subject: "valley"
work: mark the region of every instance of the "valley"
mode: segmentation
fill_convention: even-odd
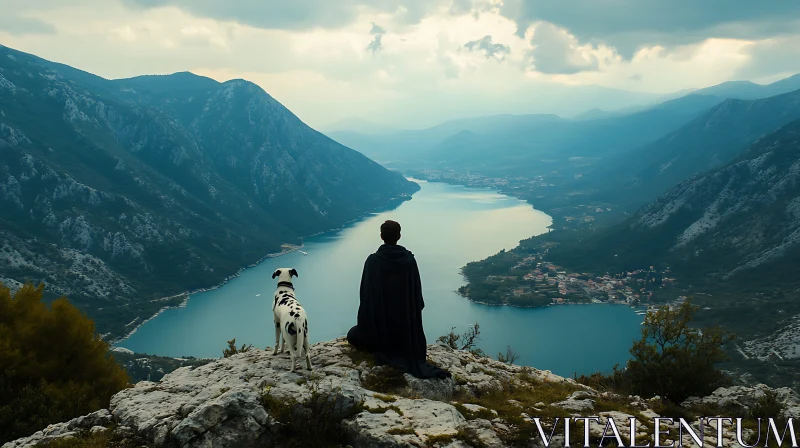
[[[282,243],[299,244],[304,237],[341,226],[381,207],[392,206],[407,200],[420,186],[313,130],[255,84],[240,79],[223,83],[188,73],[109,80],[0,45],[0,217],[0,281],[14,287],[23,282],[45,282],[48,300],[64,295],[95,320],[99,332],[112,339],[122,336],[132,327],[166,307],[182,304],[186,292],[214,287],[244,268],[281,249]]]
[[[800,364],[797,318],[800,314],[800,298],[795,275],[798,246],[795,234],[798,224],[794,203],[798,194],[797,166],[800,161],[800,119],[783,124],[781,119],[768,134],[750,137],[755,143],[728,156],[729,162],[679,183],[639,209],[629,201],[629,196],[621,193],[622,199],[601,201],[581,188],[583,167],[574,166],[526,177],[489,175],[432,169],[413,171],[416,175],[431,180],[485,187],[515,195],[549,212],[555,219],[549,233],[522,241],[518,247],[465,266],[463,272],[469,284],[460,290],[466,298],[480,302],[524,307],[568,303],[602,302],[644,305],[674,303],[689,297],[702,308],[697,320],[700,325],[720,324],[737,334],[738,340],[729,350],[732,360],[726,367],[744,381],[756,381],[797,386],[796,370]],[[792,93],[778,100],[789,98],[791,114],[800,112]]]
[[[457,293],[474,303],[530,308],[575,304],[613,304],[642,307],[691,299],[701,307],[700,324],[720,323],[741,337],[730,350],[733,360],[727,368],[741,377],[785,385],[797,361],[799,302],[793,276],[797,225],[795,168],[800,98],[797,75],[768,85],[733,84],[701,89],[658,104],[615,113],[593,112],[571,119],[548,114],[500,115],[455,120],[416,131],[368,127],[357,121],[337,123],[325,136],[309,127],[256,85],[239,79],[222,83],[188,73],[109,80],[0,46],[0,86],[0,198],[8,211],[0,220],[0,281],[13,287],[24,281],[45,281],[49,300],[64,294],[91,316],[106,339],[119,340],[165,308],[185,306],[190,295],[209,291],[284,250],[378,212],[393,210],[421,189],[404,177],[494,191],[522,200],[553,217],[547,231],[480,261],[482,254],[462,265],[466,283]]]

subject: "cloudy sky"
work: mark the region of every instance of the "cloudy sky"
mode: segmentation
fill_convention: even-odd
[[[311,125],[319,128],[351,116],[401,128],[428,126],[450,118],[501,113],[555,113],[568,116],[593,107],[613,108],[654,99],[655,95],[743,79],[766,83],[800,72],[800,0],[227,0],[0,0],[0,44],[73,66],[108,78],[190,71],[220,80],[243,78],[255,82]]]

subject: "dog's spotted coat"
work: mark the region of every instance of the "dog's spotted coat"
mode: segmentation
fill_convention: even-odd
[[[312,370],[309,350],[308,333],[308,321],[305,311],[296,299],[294,291],[294,286],[291,281],[292,277],[298,276],[297,270],[288,268],[280,268],[273,273],[272,278],[279,277],[278,287],[274,296],[273,310],[276,335],[276,343],[273,354],[277,354],[280,346],[282,353],[286,348],[286,343],[289,342],[289,350],[292,366],[291,370],[295,371],[296,359],[305,356],[307,369]],[[281,345],[281,336],[283,340]]]

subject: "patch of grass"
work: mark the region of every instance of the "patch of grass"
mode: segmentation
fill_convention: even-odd
[[[460,429],[456,435],[455,438],[462,441],[466,443],[470,446],[474,448],[489,448],[477,435],[476,431],[469,428]]]
[[[385,402],[394,402],[398,399],[396,397],[389,395],[379,394],[381,393],[377,393],[373,395],[374,397],[375,398]]]
[[[454,380],[457,385],[463,385],[468,384],[468,380],[465,378],[459,375],[453,375]]]
[[[411,435],[415,434],[415,431],[410,426],[406,426],[404,427],[400,427],[392,428],[387,431],[388,434],[393,435]]]
[[[79,433],[77,437],[71,438],[60,438],[38,444],[37,447],[44,448],[134,448],[144,446],[143,444],[113,435],[112,430],[92,434],[87,431]]]
[[[641,410],[631,406],[629,401],[626,397],[616,395],[612,396],[597,397],[593,399],[595,403],[594,407],[595,413],[610,411],[616,411],[625,413],[635,417],[641,422],[647,421],[646,417],[641,414]]]
[[[488,409],[482,409],[475,411],[469,409],[459,402],[453,405],[467,420],[472,420],[480,418],[490,420],[498,417]]]
[[[436,435],[428,436],[425,441],[427,445],[432,446],[441,446],[449,444],[453,442],[456,438],[456,434],[442,434]]]
[[[379,369],[374,369],[363,374],[361,380],[362,386],[372,391],[382,393],[390,393],[397,394],[406,388],[408,384],[401,370],[389,366],[385,366]]]
[[[358,350],[351,346],[343,350],[344,354],[350,359],[354,366],[358,366],[365,362],[368,367],[375,367],[376,363],[373,355],[370,353]]]
[[[62,438],[49,441],[38,445],[38,446],[46,448],[105,448],[111,446],[111,441],[109,436],[105,433],[101,433],[97,434],[93,434],[81,437],[71,438]]]
[[[426,444],[430,446],[445,446],[457,440],[462,441],[474,448],[488,448],[488,446],[479,439],[475,431],[471,429],[461,429],[455,434],[447,434],[428,436],[425,441]]]
[[[542,381],[532,375],[528,371],[524,370],[508,380],[501,382],[501,387],[480,393],[478,397],[469,399],[472,403],[485,407],[486,411],[471,412],[460,406],[459,410],[467,419],[480,418],[492,419],[500,416],[508,425],[510,432],[498,435],[507,444],[513,446],[529,446],[531,438],[539,438],[538,430],[535,424],[524,419],[521,414],[525,413],[533,417],[539,417],[548,431],[559,417],[558,424],[563,426],[563,418],[570,418],[570,412],[559,408],[546,406],[539,410],[534,409],[536,404],[540,402],[548,404],[564,400],[571,394],[581,388],[573,384],[565,382],[552,382]],[[581,440],[583,428],[578,425],[571,425],[570,429],[574,440]],[[509,400],[515,400],[519,405],[510,403]],[[494,415],[489,409],[497,411],[498,415]]]
[[[320,392],[316,386],[311,385],[311,398],[302,403],[293,398],[275,397],[271,392],[271,388],[267,387],[261,397],[262,404],[269,414],[283,425],[279,436],[281,440],[279,446],[289,448],[327,448],[340,447],[346,445],[346,435],[342,426],[342,421],[357,415],[365,409],[363,402],[357,403],[348,409],[342,409],[338,406],[335,394],[324,392]]]
[[[400,416],[404,415],[403,411],[398,407],[394,405],[390,405],[385,407],[377,406],[379,407],[373,407],[365,406],[363,409],[371,413],[384,413],[390,410],[392,410],[399,414]]]

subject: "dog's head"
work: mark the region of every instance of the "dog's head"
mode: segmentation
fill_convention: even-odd
[[[297,271],[293,268],[280,268],[276,269],[272,275],[273,280],[278,276],[279,282],[291,282],[293,277],[297,277],[298,275]]]

